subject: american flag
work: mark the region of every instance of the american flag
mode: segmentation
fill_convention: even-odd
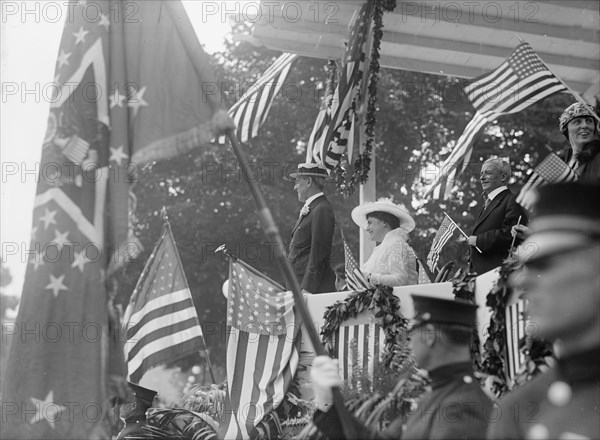
[[[500,66],[493,71],[477,78],[471,83],[465,87],[465,92],[476,111],[474,118],[467,126],[464,132],[456,143],[452,152],[441,167],[442,172],[438,175],[426,192],[425,197],[435,190],[437,195],[445,199],[449,194],[454,178],[466,168],[470,159],[474,141],[485,125],[489,122],[502,115],[516,113],[553,94],[569,90],[560,79],[553,74],[534,51],[528,43],[522,42]]]
[[[535,189],[548,183],[554,183],[575,181],[579,177],[575,171],[571,168],[557,155],[552,151],[532,172],[528,180],[521,190],[516,200],[520,205],[529,210],[533,207],[535,196],[534,198]]]
[[[344,63],[338,85],[334,93],[331,105],[331,121],[328,126],[324,140],[320,145],[321,150],[313,153],[315,157],[314,162],[322,162],[330,171],[337,165],[348,146],[348,140],[353,134],[353,123],[355,124],[356,111],[361,99],[361,91],[362,81],[365,70],[365,56],[367,37],[370,26],[374,2],[368,1],[361,8],[356,18],[344,56]]]
[[[528,328],[531,324],[530,320],[526,318],[525,313],[527,305],[527,300],[519,299],[518,301],[507,306],[505,312],[507,351],[508,377],[514,380],[516,376],[523,367],[525,363],[525,356],[519,347],[521,339],[525,338],[532,329]]]
[[[169,224],[165,223],[161,236],[147,262],[131,297],[124,318],[126,332],[125,357],[128,367],[128,380],[134,383],[139,383],[145,373],[153,367],[196,353],[205,348],[205,342],[192,298]]]
[[[434,273],[442,250],[445,245],[450,239],[456,229],[456,225],[447,217],[444,218],[437,231],[431,246],[427,259],[428,266],[432,273]]]
[[[340,374],[345,381],[349,381],[358,380],[357,373],[370,378],[372,383],[373,373],[376,365],[380,362],[385,349],[385,334],[382,326],[372,321],[370,315],[368,318],[363,316],[357,318],[366,322],[348,326],[341,325],[334,335],[334,351],[333,356],[339,360]]]
[[[306,163],[322,163],[321,155],[327,134],[327,130],[331,122],[331,109],[335,87],[335,79],[336,71],[335,62],[329,61],[329,67],[330,71],[325,90],[325,94],[316,120],[308,142],[306,154]]]
[[[240,142],[246,142],[250,139],[257,136],[259,128],[263,124],[267,117],[273,102],[285,81],[293,62],[299,56],[295,54],[284,53],[268,68],[257,82],[251,86],[235,104],[230,108],[228,112],[236,124],[235,134]]]
[[[427,284],[431,283],[431,279],[425,269],[423,264],[419,261],[418,262],[418,284]]]
[[[226,358],[228,391],[225,406],[225,419],[220,430],[220,438],[233,439],[247,439],[254,435],[257,424],[269,413],[277,408],[282,401],[298,366],[300,337],[300,324],[295,315],[293,294],[261,273],[239,260],[230,261],[229,276],[229,289],[227,305],[227,351]]]
[[[130,205],[134,200],[129,191],[129,183],[135,180],[135,161],[182,151],[187,141],[215,138],[216,133],[208,133],[215,110],[202,94],[202,82],[215,83],[206,55],[202,52],[182,4],[178,1],[136,2],[133,16],[130,2],[93,1],[94,21],[85,1],[69,3],[54,74],[55,94],[51,102],[47,128],[41,155],[40,172],[35,198],[29,260],[18,314],[4,376],[2,401],[15,403],[15,412],[2,421],[2,435],[7,438],[108,438],[103,418],[88,417],[82,407],[71,406],[74,401],[101,409],[108,404],[108,379],[116,374],[125,379],[124,364],[113,361],[110,353],[118,353],[122,361],[122,345],[113,351],[115,341],[108,336],[106,277],[140,249],[139,242],[130,233]],[[32,343],[32,336],[20,331],[37,326],[41,329],[58,328],[60,332]]]
[[[372,287],[358,266],[356,261],[353,256],[349,246],[346,241],[342,232],[342,238],[344,249],[346,283],[350,290],[364,290]]]

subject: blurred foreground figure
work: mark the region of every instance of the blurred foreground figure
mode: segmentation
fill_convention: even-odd
[[[412,295],[416,314],[411,332],[411,341],[416,363],[428,372],[431,379],[431,391],[422,396],[406,418],[397,417],[384,432],[372,432],[354,418],[353,427],[357,438],[412,439],[480,439],[485,436],[487,425],[486,414],[494,412],[493,403],[482,390],[474,375],[469,347],[476,314],[477,306],[467,302]],[[342,438],[342,430],[335,408],[331,408],[332,398],[331,388],[342,384],[337,362],[324,355],[314,359],[311,375],[317,408],[314,418],[315,425],[330,439]]]
[[[500,402],[501,410],[495,423],[491,424],[488,439],[568,439],[600,438],[600,204],[600,186],[576,183],[540,187],[536,209],[537,215],[530,225],[530,235],[518,250],[517,255],[524,265],[521,271],[512,275],[511,281],[516,290],[524,291],[529,301],[528,314],[537,331],[537,336],[555,342],[558,364],[529,383],[505,396]]]

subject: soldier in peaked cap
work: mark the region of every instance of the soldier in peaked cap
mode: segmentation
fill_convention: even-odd
[[[304,203],[292,232],[292,237],[289,247],[288,258],[291,263],[303,291],[309,293],[335,292],[335,275],[331,267],[330,260],[335,224],[335,220],[333,208],[323,192],[324,185],[328,175],[327,169],[323,165],[314,163],[304,163],[298,165],[297,171],[289,175],[295,182],[294,188],[297,192],[299,201]]]
[[[463,301],[442,299],[412,294],[416,314],[413,325],[410,330],[413,353],[418,366],[428,371],[431,381],[431,389],[419,400],[406,419],[399,417],[383,432],[371,432],[355,419],[353,428],[359,438],[420,439],[479,439],[485,436],[487,425],[486,414],[492,411],[493,404],[474,377],[470,352],[470,342],[476,318],[476,305]],[[331,386],[341,386],[337,362],[325,356],[315,358],[311,374],[318,410],[314,417],[314,423],[328,438],[339,438],[342,432],[340,423],[335,410],[331,408]]]
[[[152,407],[154,398],[158,393],[155,391],[130,382],[128,383],[135,397],[135,401],[124,404],[121,408],[121,417],[127,425],[118,433],[117,440],[132,438],[139,438],[141,435],[146,434],[142,428],[147,425],[146,416],[147,410]]]
[[[537,439],[600,438],[600,280],[600,204],[600,186],[577,183],[544,186],[540,189],[535,218],[530,225],[530,234],[516,254],[523,264],[522,270],[512,275],[511,281],[517,291],[521,291],[528,300],[527,312],[540,337],[555,342],[555,353],[558,359],[557,364],[518,389],[509,393],[500,401],[501,417],[490,425],[489,439],[533,438]]]

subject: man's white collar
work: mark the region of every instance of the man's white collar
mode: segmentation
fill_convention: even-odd
[[[319,197],[324,195],[324,193],[322,192],[318,192],[320,193],[315,194],[307,199],[304,204],[304,206],[308,207],[312,201],[313,201]]]
[[[495,189],[488,194],[488,198],[491,200],[492,200],[499,194],[503,191],[509,188],[505,185],[503,186],[501,186]]]

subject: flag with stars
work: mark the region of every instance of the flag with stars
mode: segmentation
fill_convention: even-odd
[[[165,223],[161,237],[150,256],[134,290],[125,314],[124,321],[126,332],[125,355],[128,367],[128,380],[138,384],[146,371],[158,365],[184,357],[205,348],[205,343],[194,304],[179,257],[169,224]]]
[[[230,261],[227,312],[227,377],[228,391],[225,408],[225,420],[221,426],[220,438],[233,439],[247,439],[254,435],[257,424],[269,413],[279,406],[296,371],[299,357],[300,330],[293,306],[294,300],[291,292],[240,260]]]
[[[12,329],[11,347],[3,380],[2,399],[11,405],[2,424],[2,438],[111,438],[106,429],[109,386],[117,363],[124,381],[124,362],[113,362],[108,354],[114,346],[109,334],[107,277],[141,248],[130,230],[130,209],[135,201],[129,190],[140,162],[167,157],[209,141],[217,134],[214,130],[220,111],[207,94],[217,94],[209,63],[199,44],[182,4],[178,1],[127,2],[102,0],[91,2],[82,1],[69,3],[56,64],[48,122],[42,150],[34,208],[32,238],[27,251],[28,263],[18,316]]]
[[[349,41],[345,53],[339,81],[332,98],[330,112],[331,116],[324,141],[319,143],[322,151],[312,151],[315,157],[314,161],[322,163],[331,171],[340,161],[344,152],[349,148],[349,140],[353,138],[353,128],[358,126],[355,120],[357,110],[361,100],[361,89],[363,76],[365,72],[366,53],[366,44],[375,1],[367,1],[362,6],[353,25]]]
[[[523,42],[516,48],[500,66],[491,72],[478,77],[465,87],[465,93],[476,110],[475,114],[456,143],[452,151],[441,167],[442,172],[437,176],[427,190],[425,196],[434,192],[434,198],[448,198],[454,181],[458,174],[465,170],[471,157],[474,142],[487,123],[492,121],[502,115],[517,113],[553,94],[569,90],[561,80],[553,74],[527,42]]]
[[[548,183],[555,183],[576,181],[579,177],[577,173],[555,153],[551,152],[540,164],[538,164],[530,174],[527,181],[516,198],[516,202],[528,210],[531,210],[537,199],[536,189]]]
[[[343,232],[342,233],[342,238],[344,250],[345,264],[345,270],[346,284],[350,290],[363,291],[372,287],[358,266],[356,261],[352,254],[351,250],[345,239]]]

